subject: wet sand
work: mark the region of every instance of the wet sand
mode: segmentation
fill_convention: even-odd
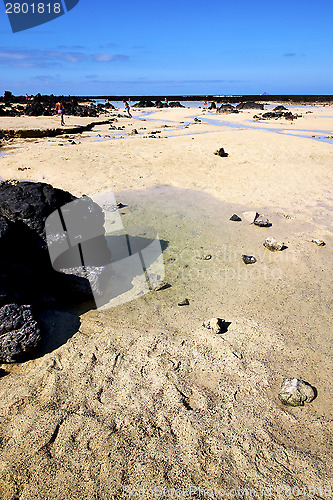
[[[232,488],[253,488],[252,498],[263,498],[262,488],[273,488],[271,498],[290,498],[285,487],[315,488],[315,498],[327,498],[323,492],[332,479],[332,389],[332,190],[333,145],[301,134],[324,136],[333,127],[332,107],[315,106],[292,109],[303,115],[292,123],[283,119],[256,124],[253,119],[256,109],[236,115],[221,115],[198,109],[134,110],[133,119],[121,118],[110,125],[124,130],[110,130],[108,125],[96,126],[92,131],[69,138],[60,137],[33,141],[15,140],[1,149],[6,154],[0,158],[0,177],[44,181],[80,196],[110,189],[125,206],[121,211],[124,227],[141,226],[155,229],[162,241],[166,278],[171,287],[104,311],[92,310],[90,303],[71,311],[45,312],[42,319],[48,334],[37,359],[19,365],[1,366],[10,373],[0,379],[2,427],[0,492],[5,499],[60,498],[128,498],[124,488],[182,487],[193,484],[205,488],[225,488],[228,497]],[[284,407],[276,397],[284,377],[299,377],[316,387],[319,396],[310,404],[300,408]],[[230,323],[227,332],[219,336],[201,326],[204,320],[218,316]],[[272,223],[271,228],[258,228],[248,223],[242,213],[253,210],[266,215]],[[274,236],[285,243],[286,249],[273,254],[262,246],[267,236]],[[256,264],[246,266],[240,258],[243,253],[256,256]],[[230,155],[225,159],[214,155],[214,151],[222,146]],[[327,245],[318,248],[310,240],[323,239]],[[228,219],[235,212],[244,220],[236,223]],[[177,306],[183,298],[189,298],[189,306]],[[140,134],[128,135],[135,128]]]

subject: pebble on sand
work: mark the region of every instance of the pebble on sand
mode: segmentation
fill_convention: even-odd
[[[322,246],[321,247],[326,245],[326,243],[322,240],[318,239],[315,239],[311,240],[311,241],[318,246]]]
[[[219,156],[222,157],[228,157],[229,155],[229,154],[225,152],[224,148],[218,148],[220,149],[216,150],[214,154]]]
[[[266,239],[263,245],[268,249],[271,251],[281,251],[284,245],[284,243],[282,242],[278,242],[274,237],[270,237]]]
[[[230,218],[229,220],[233,221],[237,221],[238,222],[242,221],[242,220],[237,214],[233,214]]]
[[[215,333],[217,334],[222,333],[225,322],[225,320],[220,318],[213,318],[209,320],[204,322],[203,322],[202,326],[208,329],[210,329]]]
[[[283,404],[293,406],[303,406],[305,402],[310,402],[314,400],[316,396],[316,390],[309,384],[301,380],[294,378],[284,378],[280,391],[278,395],[279,398]]]
[[[268,219],[261,216],[258,216],[254,221],[254,225],[261,227],[271,227],[272,225]]]
[[[166,282],[163,282],[161,283],[154,288],[154,291],[159,291],[164,290],[171,287],[171,285],[170,284]]]
[[[186,297],[185,299],[179,302],[178,305],[179,306],[184,306],[189,305],[189,301]]]
[[[256,258],[253,256],[246,255],[242,255],[242,259],[245,264],[252,264],[257,262]]]

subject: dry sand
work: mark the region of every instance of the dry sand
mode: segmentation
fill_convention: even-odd
[[[172,287],[104,311],[91,309],[91,303],[68,311],[46,311],[41,318],[47,333],[38,358],[19,365],[1,365],[9,374],[0,379],[0,494],[5,500],[118,499],[142,497],[163,497],[155,487],[166,488],[164,498],[171,497],[170,488],[194,488],[180,493],[178,498],[220,498],[330,498],[328,487],[332,484],[332,275],[333,145],[311,137],[328,137],[333,123],[333,108],[326,105],[291,109],[304,116],[294,121],[278,120],[256,123],[253,110],[234,115],[221,115],[198,109],[133,110],[133,119],[121,118],[111,124],[124,130],[110,130],[108,125],[97,125],[91,132],[75,135],[73,144],[65,137],[24,140],[16,139],[1,149],[0,177],[44,181],[79,196],[105,190],[115,191],[117,200],[127,206],[121,210],[124,227],[141,226],[154,228],[163,242],[166,280]],[[296,408],[282,406],[277,396],[284,377],[296,377],[311,383],[319,393],[313,403]],[[204,320],[218,316],[231,323],[227,332],[219,336],[201,326]],[[252,210],[265,214],[273,224],[270,229],[254,227],[241,214]],[[286,250],[272,254],[262,246],[269,235],[285,242]],[[28,118],[1,118],[1,129],[26,126]],[[257,256],[257,264],[246,266],[240,258],[243,253]],[[54,128],[55,118],[41,118],[41,127]],[[222,146],[230,155],[223,159],[212,153]],[[228,221],[233,212],[244,218],[240,223]],[[320,238],[327,244],[318,248],[310,240]],[[191,305],[177,306],[186,296]],[[232,488],[253,490],[233,493]],[[135,127],[139,135],[128,135]],[[201,259],[210,253],[211,260]]]

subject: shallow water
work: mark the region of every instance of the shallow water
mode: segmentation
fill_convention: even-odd
[[[181,294],[191,295],[196,308],[201,310],[202,317],[209,311],[214,316],[221,314],[229,315],[244,314],[257,317],[265,322],[281,324],[281,314],[284,318],[289,314],[294,327],[300,328],[305,339],[308,331],[312,339],[312,324],[317,324],[323,334],[316,342],[326,348],[333,345],[326,343],[330,337],[328,326],[331,283],[329,259],[333,256],[329,244],[320,249],[310,242],[313,229],[310,223],[300,223],[297,219],[289,220],[265,207],[256,208],[270,218],[273,224],[271,228],[258,228],[244,221],[238,223],[228,220],[234,212],[240,215],[252,207],[227,204],[203,192],[184,190],[168,186],[159,186],[142,191],[125,191],[116,194],[116,199],[126,205],[120,212],[125,229],[130,226],[151,227],[164,242],[164,254],[166,277]],[[288,248],[282,252],[271,253],[262,246],[266,238],[273,235],[278,239],[287,234],[291,235],[285,243]],[[242,261],[241,254],[255,255],[257,264],[246,266]],[[305,243],[300,251],[298,241],[301,237]],[[307,312],[306,316],[301,312],[305,305]],[[286,326],[286,334],[290,335],[289,326]],[[212,257],[208,260],[203,260],[204,255]],[[311,299],[305,301],[304,295]]]
[[[296,137],[312,139],[316,141],[333,144],[333,131],[306,130],[294,128],[291,129],[287,128],[275,128],[268,126],[267,127],[258,125],[256,122],[248,120],[244,123],[241,124],[228,121],[224,119],[219,119],[219,117],[213,118],[208,118],[200,115],[201,124],[206,124],[238,130],[264,130],[270,132],[274,132],[279,134],[288,135]],[[158,120],[158,117],[149,118],[154,114],[154,110],[140,115],[140,119],[144,117],[146,121],[153,121]],[[188,117],[187,118],[186,123],[188,123],[198,115],[193,115]],[[184,129],[184,123],[175,127],[178,129]],[[197,135],[198,133],[192,131],[184,135]],[[167,123],[176,123],[169,120],[160,120]],[[205,132],[199,132],[200,135]],[[267,121],[267,125],[271,124]],[[325,136],[332,136],[329,138]]]

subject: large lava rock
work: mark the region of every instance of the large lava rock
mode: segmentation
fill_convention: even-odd
[[[176,101],[172,102],[170,102],[169,105],[169,107],[178,108],[183,108],[186,106],[183,106],[180,102]]]
[[[36,349],[41,340],[41,334],[40,329],[34,317],[31,306],[27,305],[18,306],[17,304],[9,304],[0,308],[0,363],[6,363],[22,361],[28,358],[31,353]]]
[[[159,100],[157,100],[155,104],[156,107],[159,108],[165,108],[169,107],[168,104]]]
[[[216,113],[221,114],[238,113],[240,112],[235,108],[235,107],[230,104],[222,104],[218,109],[217,107]]]
[[[21,182],[11,182],[5,181],[0,184],[0,214],[13,223],[21,222],[27,226],[45,240],[45,220],[50,214],[62,206],[77,199],[73,195],[68,192],[55,188],[48,184],[31,182],[27,181]]]
[[[257,109],[264,110],[264,105],[260,103],[249,101],[245,102],[242,102],[235,107],[238,109]]]
[[[293,114],[289,111],[269,111],[271,112],[267,112],[260,114],[259,118],[256,114],[254,117],[262,119],[277,119],[284,118],[287,120],[292,120],[296,119],[301,115]]]
[[[151,101],[143,101],[143,100],[133,105],[133,107],[145,108],[146,107],[155,107],[155,104]]]
[[[0,306],[8,303],[25,304],[32,304],[40,307],[79,302],[93,299],[92,283],[99,295],[103,285],[96,281],[96,275],[103,279],[103,266],[109,264],[111,257],[104,236],[104,215],[100,207],[87,197],[84,206],[81,199],[77,199],[69,193],[55,188],[47,184],[27,182],[14,183],[4,182],[0,184]],[[76,219],[76,228],[69,227],[72,237],[74,233],[78,243],[81,234],[86,227],[94,227],[93,237],[81,245],[86,247],[90,257],[87,263],[89,269],[87,273],[77,260],[70,257],[78,252],[78,244],[73,244],[64,254],[66,258],[59,257],[62,262],[51,263],[45,232],[45,222],[48,217],[62,207],[64,215],[78,203],[81,212]],[[58,224],[57,232],[61,226],[61,234],[53,234],[54,243],[67,237],[67,229]],[[90,274],[94,274],[94,280],[89,280]]]

